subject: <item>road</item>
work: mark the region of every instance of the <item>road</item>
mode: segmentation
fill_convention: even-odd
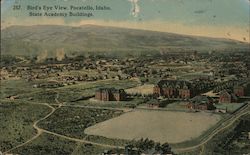
[[[33,128],[37,130],[37,133],[33,137],[29,139],[25,142],[14,147],[4,152],[3,151],[3,155],[7,154],[14,150],[24,146],[25,145],[26,145],[39,137],[42,133],[46,133],[52,135],[69,140],[82,143],[86,143],[98,146],[110,148],[115,148],[124,149],[124,147],[122,146],[111,145],[99,143],[94,142],[86,140],[87,135],[84,139],[79,139],[70,137],[60,134],[43,129],[37,126],[37,124],[41,121],[45,120],[46,119],[50,116],[58,109],[66,105],[63,105],[63,103],[58,101],[59,95],[58,93],[55,99],[56,103],[60,104],[59,105],[58,108],[55,108],[50,105],[47,103],[36,103],[30,102],[28,103],[34,104],[38,104],[46,106],[50,108],[51,110],[51,112],[42,118],[38,120],[33,123]],[[94,107],[90,107],[88,108],[92,108]],[[86,106],[85,108],[87,108]]]
[[[57,108],[52,107],[52,106],[47,103],[32,103],[35,104],[40,104],[49,107],[51,110],[51,112],[42,118],[34,122],[33,126],[37,131],[36,135],[31,138],[25,142],[3,153],[4,154],[8,153],[29,143],[38,138],[42,133],[46,133],[52,135],[69,140],[80,143],[88,143],[93,145],[102,146],[100,147],[115,148],[124,149],[124,147],[123,146],[111,145],[100,143],[89,141],[85,139],[79,139],[70,137],[60,134],[43,129],[37,126],[37,125],[40,121],[44,120],[53,114],[56,110],[62,107],[71,106],[69,105],[65,105],[62,103],[58,101],[59,95],[58,93],[55,99],[55,100],[59,105],[59,107]],[[201,155],[203,154],[204,146],[208,141],[212,139],[215,135],[229,127],[242,116],[248,114],[250,114],[250,106],[246,105],[241,109],[234,114],[231,118],[227,120],[218,128],[213,131],[208,137],[198,144],[190,147],[181,148],[177,148],[173,150],[179,153],[184,152],[190,152],[196,149],[201,147],[202,148],[200,153]],[[93,107],[95,106],[73,106],[71,107],[91,108],[95,108],[110,109],[117,110],[118,108],[95,107]]]
[[[36,135],[31,138],[25,142],[19,145],[18,145],[15,147],[5,152],[2,153],[5,154],[10,152],[27,144],[38,138],[43,132],[43,129],[39,128],[37,125],[40,121],[44,120],[50,116],[54,113],[56,109],[48,104],[46,103],[35,103],[33,104],[38,104],[47,106],[47,107],[51,108],[51,112],[44,117],[34,122],[33,127],[33,129],[34,127],[37,131]]]
[[[64,104],[60,106],[63,107],[67,107],[82,108],[94,109],[98,109],[113,110],[119,110],[125,112],[129,112],[134,110],[136,109],[126,108],[120,108],[106,107],[96,106],[82,105],[72,105]]]
[[[183,148],[174,149],[174,151],[181,153],[182,152],[190,152],[200,147],[202,147],[217,134],[222,131],[229,127],[236,121],[241,117],[247,114],[250,114],[250,107],[247,103],[247,105],[237,112],[237,114],[236,114],[225,122],[218,128],[213,131],[207,138],[198,144],[194,146]],[[203,152],[203,147],[202,150]]]
[[[103,147],[114,148],[124,149],[125,148],[121,146],[111,145],[99,143],[94,142],[83,139],[79,139],[70,137],[56,133],[46,130],[40,128],[41,131],[42,129],[42,132],[56,136],[58,136],[58,137],[73,141],[82,143],[86,143],[95,145]]]

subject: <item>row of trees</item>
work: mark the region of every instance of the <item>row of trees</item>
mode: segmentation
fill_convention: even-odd
[[[163,154],[161,155],[168,154],[173,154],[173,153],[169,144],[168,143],[160,144],[159,142],[155,142],[152,140],[147,139],[149,138],[143,139],[143,138],[137,141],[134,141],[129,144],[125,146],[125,154],[127,155],[138,154],[138,155],[143,153],[146,154]]]

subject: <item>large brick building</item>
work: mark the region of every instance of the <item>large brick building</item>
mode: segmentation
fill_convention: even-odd
[[[124,90],[122,89],[106,88],[100,88],[102,89],[98,89],[95,94],[95,99],[103,101],[122,101],[126,100],[126,94]]]
[[[173,80],[162,80],[158,82],[154,88],[153,92],[154,94],[155,95],[159,97],[160,96],[162,96],[168,98],[175,98],[184,99],[188,99],[196,95],[195,94],[195,93],[191,83],[187,81]]]

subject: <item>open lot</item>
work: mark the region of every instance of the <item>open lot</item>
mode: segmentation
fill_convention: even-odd
[[[100,123],[85,129],[85,133],[89,135],[94,135],[103,136],[109,138],[114,138],[130,140],[144,138],[148,138],[162,143],[166,142],[173,143],[178,143],[186,141],[191,140],[200,136],[204,132],[217,123],[221,118],[221,116],[203,112],[197,113],[176,112],[164,111],[132,111],[124,114],[116,118],[111,119],[107,121]]]
[[[152,84],[148,84],[140,86],[139,86],[132,88],[124,90],[127,92],[125,93],[132,94],[143,94],[144,95],[153,94],[153,89],[154,85]]]

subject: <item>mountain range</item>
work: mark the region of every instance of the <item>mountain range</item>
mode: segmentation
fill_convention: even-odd
[[[12,26],[1,30],[1,39],[2,43],[1,50],[2,54],[17,55],[38,55],[45,50],[50,56],[54,55],[58,49],[62,49],[67,55],[78,54],[89,52],[126,53],[131,53],[170,52],[180,52],[185,51],[185,52],[197,50],[198,51],[222,51],[245,50],[249,49],[249,44],[239,41],[221,38],[214,38],[193,36],[162,32],[143,30],[102,26],[90,25],[86,25],[77,27],[53,25],[38,25],[34,26]]]

